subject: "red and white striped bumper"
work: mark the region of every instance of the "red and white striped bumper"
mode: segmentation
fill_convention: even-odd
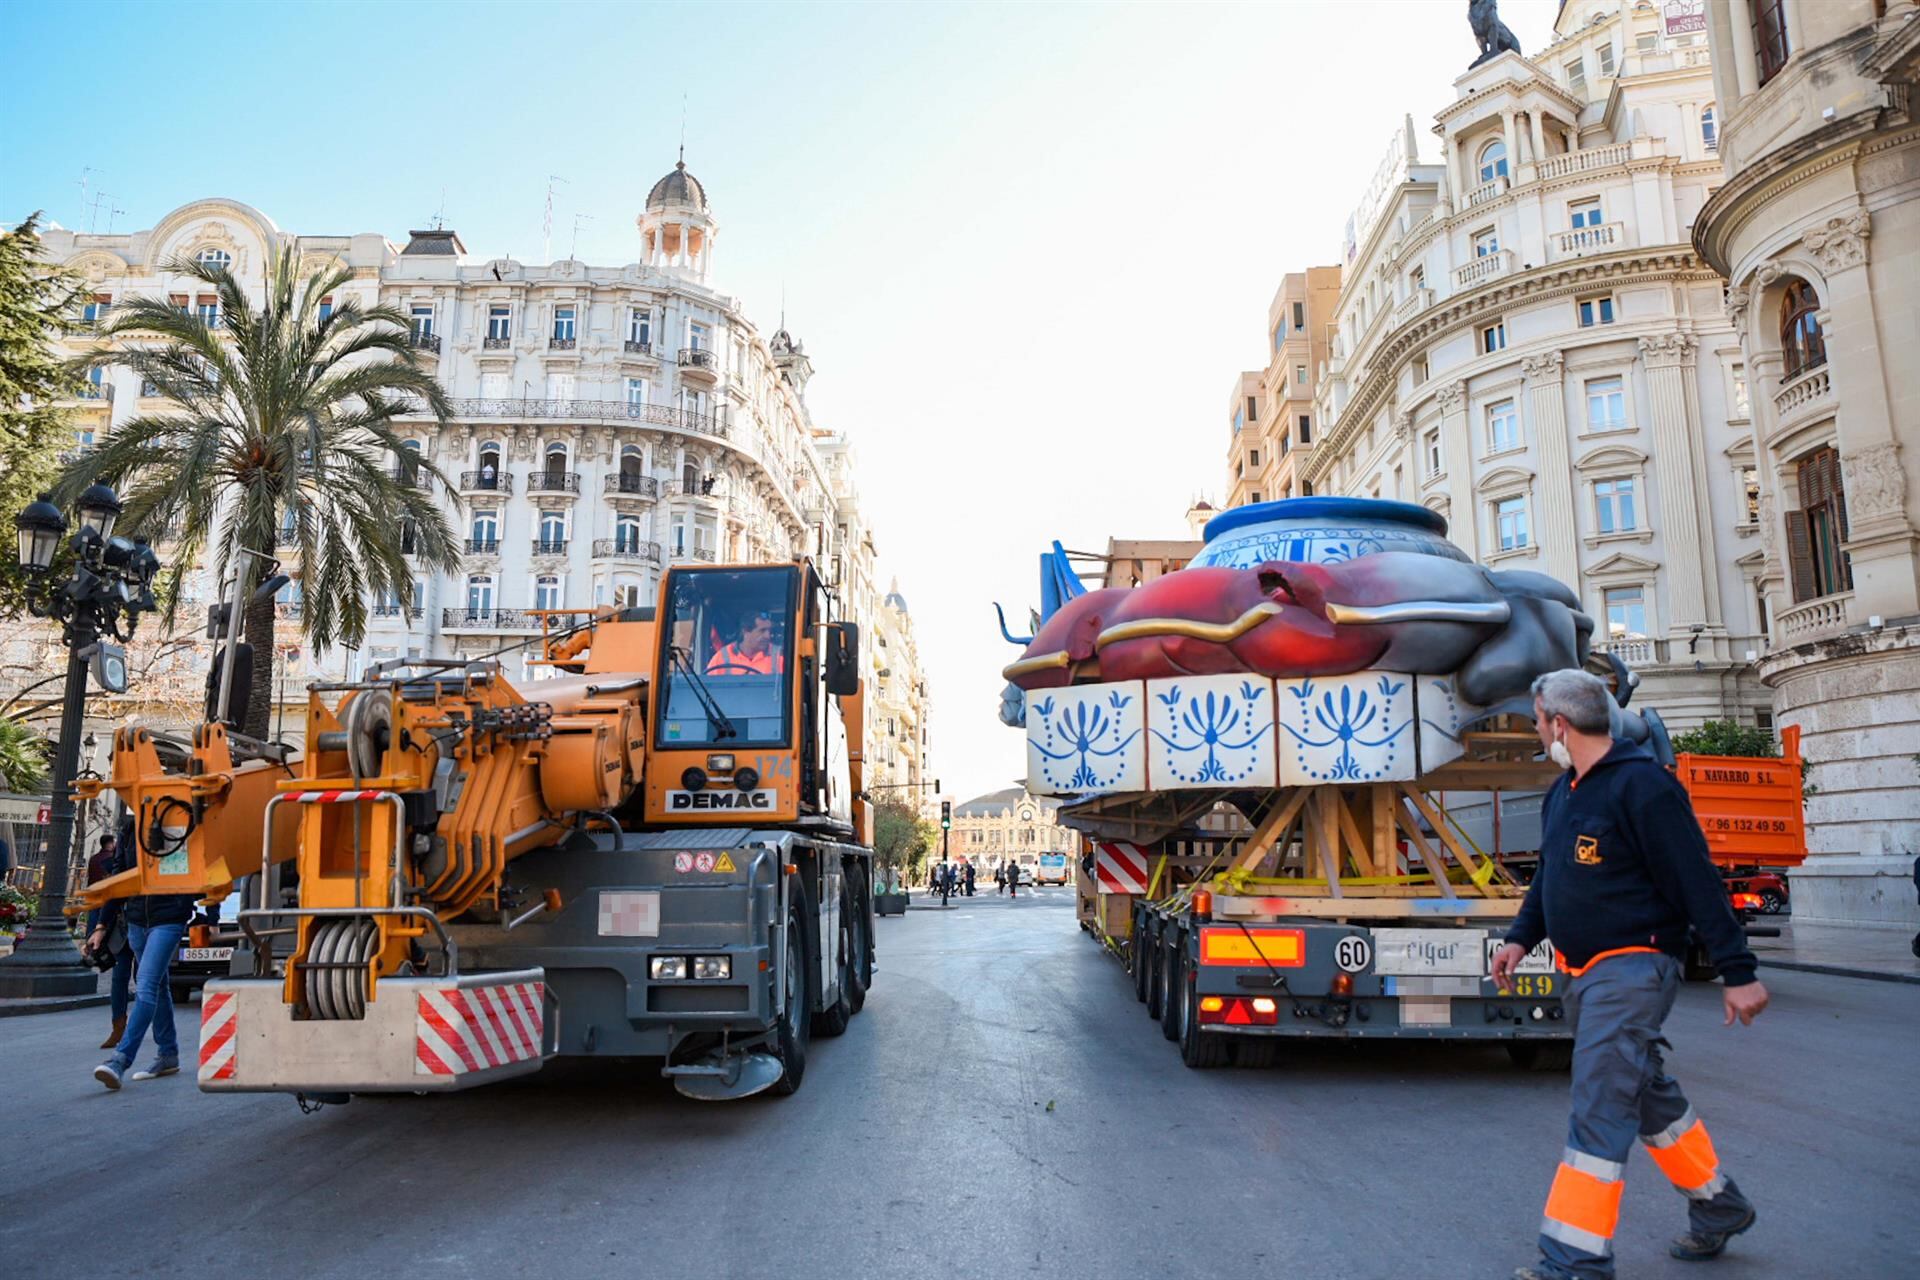
[[[295,1020],[278,979],[222,979],[207,983],[203,996],[198,1084],[205,1091],[355,1092],[459,1090],[539,1070],[555,1038],[543,969],[442,978],[392,977],[382,979],[362,1021]]]

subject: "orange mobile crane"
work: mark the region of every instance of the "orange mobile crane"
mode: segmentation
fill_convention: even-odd
[[[218,724],[163,760],[151,733],[122,731],[109,789],[131,810],[141,851],[134,869],[91,890],[90,902],[143,891],[217,895],[246,873],[244,975],[208,982],[203,995],[199,1084],[208,1091],[281,1091],[334,1100],[359,1092],[453,1090],[533,1071],[557,1054],[658,1057],[683,1094],[720,1099],[800,1086],[811,1034],[837,1035],[860,1008],[874,968],[870,820],[862,795],[857,627],[830,617],[831,597],[810,564],[672,567],[661,581],[661,609],[544,614],[538,665],[548,677],[513,684],[492,659],[406,659],[378,665],[360,680],[311,686],[301,761],[232,763]]]

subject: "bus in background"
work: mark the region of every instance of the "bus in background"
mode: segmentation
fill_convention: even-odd
[[[1033,882],[1038,885],[1067,885],[1071,876],[1067,853],[1061,852],[1043,852],[1038,855],[1037,865],[1033,873]]]

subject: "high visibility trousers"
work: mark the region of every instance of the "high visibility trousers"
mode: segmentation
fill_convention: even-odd
[[[1587,1280],[1613,1276],[1612,1242],[1618,1220],[1625,1165],[1636,1138],[1689,1203],[1690,1228],[1697,1232],[1727,1231],[1743,1222],[1752,1207],[1720,1168],[1711,1140],[1676,1082],[1665,1073],[1661,1027],[1677,996],[1681,976],[1678,961],[1661,953],[1628,953],[1610,957],[1570,982],[1564,1002],[1575,1038],[1569,1136],[1546,1203],[1539,1242],[1548,1270]]]

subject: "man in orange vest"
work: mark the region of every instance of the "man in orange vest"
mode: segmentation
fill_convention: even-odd
[[[755,674],[766,675],[784,673],[784,656],[775,650],[773,644],[773,618],[767,611],[754,611],[743,620],[739,641],[721,645],[713,654],[707,665],[707,674],[721,676]]]
[[[1540,866],[1492,967],[1493,980],[1505,991],[1521,958],[1548,936],[1568,977],[1563,1000],[1574,1039],[1569,1136],[1548,1198],[1539,1239],[1542,1262],[1516,1271],[1516,1280],[1606,1280],[1614,1275],[1612,1240],[1617,1225],[1625,1165],[1636,1137],[1689,1204],[1690,1230],[1672,1243],[1670,1254],[1684,1260],[1711,1260],[1755,1221],[1755,1209],[1721,1168],[1711,1140],[1677,1083],[1664,1072],[1662,1025],[1677,996],[1690,927],[1698,933],[1722,980],[1726,1024],[1750,1025],[1769,1000],[1684,791],[1676,780],[1639,746],[1611,738],[1611,696],[1604,682],[1583,671],[1563,669],[1534,681],[1534,717],[1543,748],[1566,771],[1543,800]]]

